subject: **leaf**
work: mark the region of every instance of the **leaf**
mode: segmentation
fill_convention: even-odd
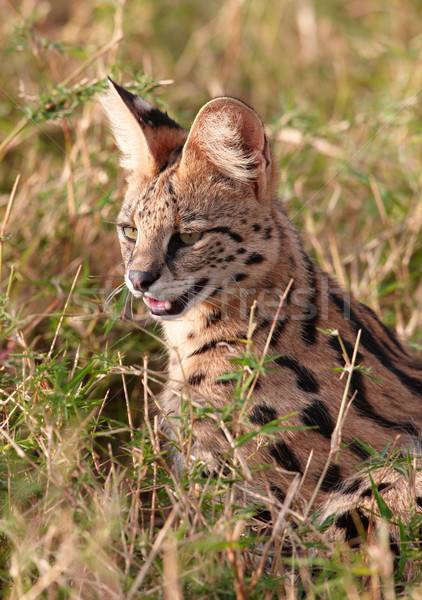
[[[280,422],[284,421],[296,415],[298,413],[293,413],[269,422],[264,425],[260,428],[239,436],[236,439],[236,448],[242,445],[252,438],[263,434],[268,435],[274,433],[278,433],[284,431],[291,431],[312,429],[312,427],[304,426],[280,426]]]
[[[371,485],[372,490],[378,506],[379,511],[381,516],[388,520],[391,520],[393,516],[393,513],[384,500],[379,492],[377,487],[374,482],[371,474],[369,474]]]

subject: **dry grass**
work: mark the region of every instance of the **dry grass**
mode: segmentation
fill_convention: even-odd
[[[203,101],[223,91],[241,97],[255,107],[269,125],[281,166],[280,195],[319,263],[385,319],[419,353],[422,349],[422,261],[421,142],[422,38],[420,34],[422,7],[409,0],[400,2],[311,0],[227,1],[133,2],[1,0],[0,199],[1,304],[0,389],[3,451],[0,466],[0,596],[13,599],[182,598],[275,598],[421,598],[417,518],[406,529],[408,545],[403,559],[414,570],[407,584],[394,581],[393,559],[385,532],[369,540],[359,552],[335,549],[333,558],[310,560],[311,552],[323,539],[311,516],[287,501],[284,508],[256,496],[277,519],[275,547],[286,534],[300,554],[299,577],[286,574],[278,556],[270,573],[264,573],[264,559],[250,560],[254,543],[261,538],[263,555],[273,551],[250,510],[233,509],[234,485],[242,486],[241,452],[227,459],[231,477],[203,478],[201,466],[193,463],[180,479],[171,470],[168,452],[148,407],[163,383],[164,349],[157,330],[145,320],[142,308],[134,305],[137,333],[124,295],[116,295],[105,313],[105,299],[122,282],[119,250],[113,224],[124,186],[115,148],[95,96],[110,71],[188,125]],[[180,440],[190,440],[189,418]]]

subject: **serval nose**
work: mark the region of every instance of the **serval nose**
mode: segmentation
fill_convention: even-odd
[[[148,291],[149,287],[159,278],[160,274],[159,272],[148,271],[130,270],[129,273],[129,279],[133,286],[136,291],[144,292]]]

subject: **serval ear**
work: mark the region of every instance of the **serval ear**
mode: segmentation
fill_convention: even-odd
[[[166,114],[153,107],[149,103],[118,85],[109,78],[110,89],[107,94],[102,97],[101,101],[109,120],[118,146],[122,152],[121,165],[132,172],[139,172],[149,175],[153,175],[165,168],[172,151],[182,146],[186,139],[188,133]]]
[[[271,151],[262,122],[255,111],[242,102],[231,97],[221,97],[210,101],[200,110],[193,123],[183,151],[180,171],[191,169],[192,161],[199,161],[204,162],[226,176],[245,184],[252,186],[257,196],[262,196],[266,191],[273,178]]]

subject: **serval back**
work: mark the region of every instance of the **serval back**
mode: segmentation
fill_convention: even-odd
[[[373,505],[373,485],[365,471],[356,467],[371,458],[371,449],[380,453],[390,444],[418,452],[422,429],[422,366],[408,352],[393,333],[381,323],[371,309],[359,303],[315,265],[303,247],[297,231],[277,201],[277,169],[263,125],[255,112],[241,101],[226,96],[209,101],[198,113],[189,132],[152,106],[111,81],[109,93],[103,101],[129,174],[127,192],[119,215],[117,228],[125,266],[125,283],[133,295],[143,299],[152,317],[161,322],[169,349],[168,384],[161,397],[163,427],[169,436],[181,426],[181,398],[189,398],[195,406],[213,408],[218,415],[229,405],[233,383],[222,375],[233,370],[232,357],[244,353],[252,306],[255,316],[250,348],[258,356],[274,357],[255,381],[250,399],[245,400],[239,433],[250,431],[287,415],[290,428],[262,442],[261,436],[252,437],[240,449],[248,473],[253,473],[239,501],[249,502],[247,489],[257,489],[283,504],[293,481],[301,481],[295,502],[310,500],[319,481],[316,500],[327,514],[337,511],[333,535],[341,531],[348,540],[357,528],[348,511],[359,504],[359,515],[363,523],[363,507]],[[227,428],[223,432],[212,418],[194,419],[192,444],[187,460],[203,461],[205,470],[218,470],[233,441]],[[393,512],[405,514],[422,504],[422,483],[418,474],[409,487],[408,478],[392,469],[372,472],[372,477]],[[340,410],[346,409],[341,420],[341,451],[330,454]],[[350,383],[347,398],[344,393],[348,373],[340,374],[349,365]],[[355,367],[349,364],[355,351]]]

